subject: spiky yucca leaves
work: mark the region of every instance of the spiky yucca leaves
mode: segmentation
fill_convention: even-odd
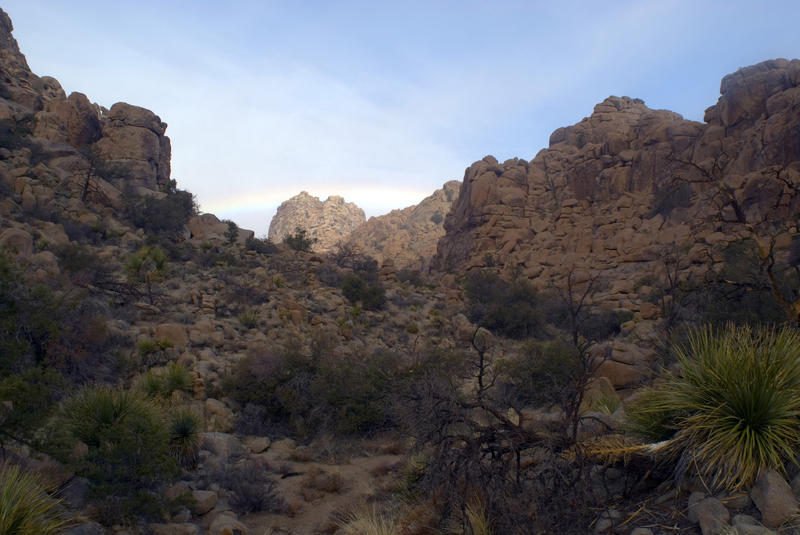
[[[48,495],[36,477],[32,474],[21,471],[18,466],[6,465],[0,465],[0,534],[29,535],[53,535],[61,533],[68,526],[68,521],[59,508],[59,501]]]
[[[649,439],[668,438],[666,449],[678,462],[679,469],[694,468],[712,487],[736,489],[753,482],[761,471],[768,468],[782,469],[786,460],[793,459],[800,441],[800,344],[800,336],[791,329],[753,329],[730,325],[716,332],[709,327],[693,332],[687,346],[679,349],[677,353],[681,369],[681,375],[668,375],[663,382],[644,394],[628,411],[636,430]]]
[[[170,448],[173,454],[177,459],[181,466],[188,468],[193,467],[196,462],[200,441],[201,419],[191,409],[185,408],[179,408],[173,415],[170,421],[169,427],[170,435]]]
[[[398,535],[400,530],[395,521],[389,517],[382,514],[373,507],[357,512],[349,513],[340,523],[340,527],[345,535]]]

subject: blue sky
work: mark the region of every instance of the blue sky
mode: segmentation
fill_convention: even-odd
[[[529,159],[546,146],[551,131],[589,115],[594,105],[611,94],[642,98],[651,108],[670,109],[697,121],[717,99],[721,76],[765,59],[800,57],[797,22],[800,18],[800,2],[667,0],[606,2],[470,1],[255,1],[229,2],[142,0],[136,2],[5,0],[2,6],[14,21],[15,35],[34,73],[57,77],[67,92],[79,91],[106,108],[120,100],[152,109],[168,124],[173,147],[173,178],[196,195],[202,208],[264,235],[277,204],[304,189],[323,198],[336,193],[364,208],[368,217],[416,203],[447,180],[462,179],[464,167],[490,153],[501,160],[516,156]]]

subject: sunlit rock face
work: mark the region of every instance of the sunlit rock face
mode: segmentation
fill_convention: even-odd
[[[298,227],[307,231],[309,237],[316,240],[312,249],[319,252],[328,252],[338,243],[343,242],[352,231],[366,220],[364,211],[353,203],[346,202],[341,196],[330,196],[324,202],[304,191],[284,202],[279,207],[269,226],[268,237],[273,243],[279,243],[288,235],[293,234]]]
[[[575,125],[557,129],[550,137],[550,145],[529,161],[514,158],[501,163],[489,155],[466,169],[457,201],[444,222],[445,236],[440,239],[432,264],[436,270],[462,272],[493,265],[508,275],[524,276],[540,287],[562,284],[567,273],[600,274],[605,281],[604,290],[594,297],[611,306],[648,314],[657,314],[645,300],[642,279],[664,275],[666,258],[679,255],[678,276],[685,280],[702,276],[705,271],[719,266],[724,245],[754,234],[739,218],[760,227],[754,235],[775,237],[778,252],[790,246],[790,223],[800,205],[800,61],[771,60],[741,70],[722,79],[720,100],[706,111],[704,123],[686,120],[674,112],[650,109],[639,99],[612,96],[596,106],[592,114]],[[733,196],[742,210],[738,215],[724,198]]]

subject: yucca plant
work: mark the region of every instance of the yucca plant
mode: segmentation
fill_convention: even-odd
[[[164,378],[159,374],[152,370],[148,370],[138,378],[138,389],[148,397],[157,397],[163,395],[166,390],[166,386]]]
[[[377,511],[375,507],[371,507],[358,512],[349,513],[340,523],[343,534],[350,535],[399,535],[400,530],[395,521]]]
[[[798,333],[790,329],[753,329],[729,325],[715,332],[710,326],[696,331],[690,337],[688,344],[677,351],[681,373],[666,376],[662,382],[645,393],[629,409],[630,420],[635,431],[644,437],[652,440],[667,439],[664,448],[677,462],[680,469],[694,468],[713,488],[738,489],[754,481],[762,470],[769,468],[782,470],[786,461],[794,458],[800,441],[800,342]]]
[[[37,478],[32,474],[21,471],[17,466],[3,464],[0,468],[0,534],[27,535],[55,535],[63,532],[68,524],[68,520],[60,509],[59,500],[55,499],[48,494]]]
[[[176,411],[172,417],[169,425],[170,435],[170,448],[173,454],[178,460],[182,467],[190,468],[195,465],[200,442],[200,434],[201,422],[199,417],[191,410],[187,408],[181,408]]]
[[[176,362],[170,362],[167,366],[165,377],[166,385],[166,390],[168,395],[177,390],[184,391],[188,391],[192,389],[194,382],[189,372],[185,366]]]

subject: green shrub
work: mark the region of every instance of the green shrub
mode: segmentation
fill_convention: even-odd
[[[295,251],[299,251],[310,252],[313,245],[317,242],[317,238],[311,238],[308,234],[307,230],[299,227],[296,227],[294,234],[290,234],[284,237],[283,243],[287,245]]]
[[[19,374],[11,375],[0,379],[0,403],[11,402],[11,408],[5,414],[5,419],[1,421],[0,435],[12,436],[18,439],[31,439],[35,431],[43,425],[61,397],[67,389],[67,382],[63,376],[51,368],[40,368],[36,367]]]
[[[150,397],[155,397],[162,396],[166,389],[165,381],[163,377],[152,370],[147,370],[139,379],[138,386],[139,390],[147,396]]]
[[[688,345],[676,351],[681,368],[680,375],[668,375],[627,409],[633,430],[647,439],[668,439],[668,449],[681,467],[695,467],[712,486],[736,489],[753,482],[761,471],[770,468],[782,470],[785,461],[794,459],[800,442],[797,430],[800,425],[800,336],[793,330],[751,329],[729,325],[716,331],[709,327],[695,331],[690,337]]]
[[[160,247],[156,246],[151,247],[145,246],[140,249],[129,258],[125,266],[128,282],[131,286],[136,287],[143,285],[146,294],[151,304],[154,302],[154,293],[158,284],[166,278],[168,267],[168,259],[166,254]]]
[[[123,217],[132,224],[148,233],[156,234],[161,233],[180,233],[191,217],[197,215],[198,209],[193,195],[189,192],[171,188],[165,197],[160,199],[150,195],[142,196],[134,187],[126,187],[122,196],[123,202]]]
[[[392,381],[396,369],[395,358],[383,354],[337,358],[327,355],[306,356],[288,347],[281,352],[249,355],[236,364],[231,374],[223,379],[223,390],[242,404],[249,405],[246,422],[238,422],[242,428],[274,428],[291,431],[299,435],[327,432],[350,434],[365,434],[392,425],[388,400],[394,387]],[[255,417],[264,419],[263,425],[254,420]]]
[[[189,371],[182,364],[175,362],[171,362],[167,364],[166,370],[159,372],[153,370],[149,370],[142,375],[139,380],[139,390],[149,397],[170,397],[174,391],[190,391],[194,383]]]
[[[170,442],[170,449],[173,455],[178,461],[180,465],[186,468],[191,468],[196,464],[200,441],[201,422],[200,417],[190,409],[186,408],[181,408],[174,412],[171,417],[169,424]]]
[[[468,275],[465,282],[465,291],[470,302],[469,317],[472,322],[479,324],[494,332],[516,339],[543,335],[544,321],[538,308],[539,294],[527,280],[505,281],[492,271],[477,271]]]
[[[193,387],[194,382],[189,372],[185,366],[176,362],[171,362],[167,364],[167,368],[165,376],[165,386],[167,391],[167,395],[171,395],[175,391],[191,391]]]
[[[83,442],[88,448],[86,455],[74,462],[76,470],[90,480],[90,495],[95,501],[103,522],[128,520],[138,515],[158,512],[161,502],[154,489],[177,474],[177,462],[170,450],[170,436],[165,415],[159,407],[137,393],[100,386],[90,386],[84,388],[66,402],[54,426],[64,435],[60,450],[56,452],[63,460],[70,460],[70,453],[77,442]]]
[[[562,405],[566,399],[575,394],[574,380],[580,369],[580,362],[575,347],[559,339],[544,342],[533,341],[526,344],[524,352],[519,356],[498,362],[499,381],[498,385],[501,397],[512,406],[537,406]]]
[[[59,501],[48,495],[44,488],[34,475],[21,471],[19,467],[6,464],[0,467],[0,533],[11,535],[54,535],[61,534],[67,528],[69,523],[59,506]]]
[[[239,314],[237,318],[241,325],[247,329],[252,329],[258,326],[260,316],[257,310],[249,310]]]
[[[259,238],[251,237],[246,240],[245,245],[246,250],[250,251],[254,251],[260,254],[267,255],[275,254],[279,249],[267,238]]]
[[[237,241],[239,233],[239,227],[234,221],[230,220],[223,220],[222,222],[227,224],[227,228],[224,233],[224,235],[229,244],[233,244]]]
[[[146,357],[158,351],[158,346],[154,340],[147,339],[139,342],[138,347],[138,352],[141,357]]]
[[[352,303],[360,303],[365,310],[379,310],[383,308],[386,300],[385,295],[385,289],[379,281],[369,281],[354,273],[350,273],[341,278],[341,282],[342,294]]]

